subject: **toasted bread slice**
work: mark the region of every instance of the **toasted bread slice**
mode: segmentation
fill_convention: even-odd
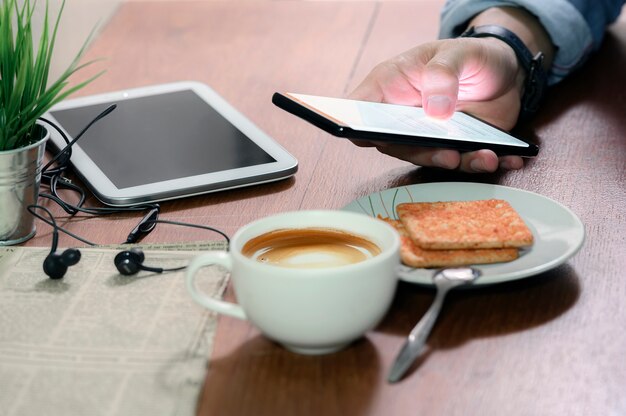
[[[410,267],[423,268],[446,267],[453,267],[477,264],[486,264],[513,261],[518,258],[518,250],[515,248],[493,249],[469,249],[447,250],[425,250],[421,248],[412,241],[402,223],[398,220],[395,220],[379,217],[397,229],[401,237],[401,248],[400,252],[402,263]]]
[[[517,248],[532,245],[533,239],[532,233],[519,215],[507,201],[495,199],[488,200],[441,202],[422,202],[398,204],[396,211],[412,240],[423,249],[452,249]]]

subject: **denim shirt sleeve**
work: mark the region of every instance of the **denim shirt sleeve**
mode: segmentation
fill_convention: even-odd
[[[549,84],[556,84],[586,60],[590,53],[599,47],[607,26],[617,19],[626,0],[462,0],[447,0],[441,15],[440,38],[448,38],[457,36],[465,30],[468,22],[472,17],[490,7],[504,6],[521,7],[538,17],[540,21],[550,36],[552,41],[556,48],[552,67],[549,72]]]

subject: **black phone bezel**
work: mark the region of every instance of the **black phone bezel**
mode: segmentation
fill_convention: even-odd
[[[272,97],[272,102],[280,108],[296,116],[337,137],[345,138],[353,140],[382,141],[398,144],[425,147],[444,148],[457,150],[461,152],[466,152],[487,149],[494,151],[498,156],[513,155],[528,157],[533,157],[537,155],[539,150],[538,146],[511,134],[476,117],[469,115],[477,120],[501,131],[526,143],[529,147],[512,146],[481,142],[471,142],[459,140],[444,139],[422,136],[410,136],[390,133],[355,130],[349,127],[338,123],[318,113],[299,102],[279,92],[275,92]]]

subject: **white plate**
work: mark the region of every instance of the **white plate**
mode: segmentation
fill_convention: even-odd
[[[412,185],[390,189],[369,195],[354,201],[342,209],[362,213],[374,216],[379,215],[396,218],[395,205],[406,202],[426,202],[495,199],[502,199],[508,201],[522,217],[534,235],[534,245],[529,249],[523,251],[518,259],[511,262],[476,266],[483,274],[473,285],[484,285],[520,279],[544,272],[564,263],[578,251],[584,242],[585,235],[584,226],[576,215],[564,206],[546,197],[527,191],[496,185],[473,183],[448,182]],[[433,269],[419,269],[401,266],[399,276],[402,280],[425,285],[432,285]]]

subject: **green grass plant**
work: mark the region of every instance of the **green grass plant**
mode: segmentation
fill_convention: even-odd
[[[90,34],[69,66],[58,78],[48,86],[49,72],[61,16],[65,5],[63,1],[52,28],[49,23],[48,14],[49,8],[46,0],[42,32],[37,44],[33,38],[33,14],[38,1],[24,0],[22,6],[18,5],[17,0],[2,0],[0,7],[0,151],[17,149],[35,142],[42,138],[41,128],[36,124],[37,120],[53,106],[97,78],[101,73],[79,84],[69,87],[69,77],[77,71],[93,62],[80,64],[80,60],[86,47],[94,32]]]

